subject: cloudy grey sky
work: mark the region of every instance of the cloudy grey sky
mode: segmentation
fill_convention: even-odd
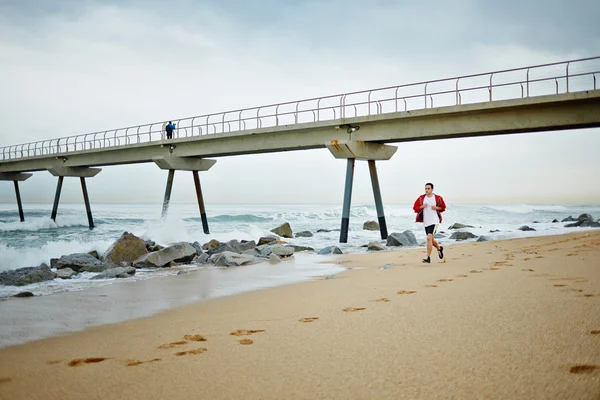
[[[4,0],[0,5],[0,88],[1,146],[317,96],[600,55],[600,2],[593,0],[508,1],[496,2],[469,0],[416,2],[386,0],[278,1],[273,0],[155,1]],[[450,203],[600,203],[600,163],[597,153],[600,143],[600,129],[581,130],[400,144],[394,159],[377,164],[384,203],[410,203],[429,180]],[[220,158],[211,171],[201,175],[206,203],[342,203],[346,162],[333,159],[326,149],[309,151]],[[87,184],[92,202],[161,202],[167,173],[149,164],[107,167]],[[57,179],[46,172],[38,172],[20,187],[24,202],[52,202]],[[359,162],[356,167],[353,204],[373,202],[367,165]],[[192,174],[179,172],[175,178],[173,201],[194,202]],[[63,186],[63,201],[82,202],[79,181],[70,177]],[[13,184],[0,181],[0,202],[14,202]]]

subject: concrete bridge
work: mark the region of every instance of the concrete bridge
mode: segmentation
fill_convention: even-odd
[[[0,180],[13,180],[21,221],[24,220],[18,184],[31,176],[31,172],[48,171],[59,178],[51,218],[56,218],[63,177],[80,177],[90,228],[94,226],[84,178],[94,176],[101,171],[100,166],[154,162],[159,168],[169,170],[162,215],[167,212],[175,170],[192,170],[204,231],[209,232],[198,171],[208,171],[216,162],[213,158],[233,155],[313,149],[327,147],[334,157],[348,160],[340,242],[346,242],[348,229],[354,166],[355,160],[368,160],[382,238],[388,237],[377,175],[375,161],[389,160],[398,148],[387,144],[410,141],[600,127],[600,57],[567,61],[335,95],[173,120],[177,127],[171,140],[164,137],[166,121],[22,144],[0,147]]]

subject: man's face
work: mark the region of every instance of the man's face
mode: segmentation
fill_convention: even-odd
[[[425,187],[425,192],[428,196],[429,195],[432,193],[432,189],[431,186],[427,185]]]

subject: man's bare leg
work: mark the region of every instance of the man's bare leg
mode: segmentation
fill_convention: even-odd
[[[428,234],[427,237],[427,256],[430,257],[432,250],[433,246],[434,247],[439,251],[440,247],[439,245],[432,234]]]

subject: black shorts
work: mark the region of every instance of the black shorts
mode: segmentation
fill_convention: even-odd
[[[432,234],[432,235],[436,233],[437,229],[437,225],[435,224],[427,226],[425,228],[426,235]]]

